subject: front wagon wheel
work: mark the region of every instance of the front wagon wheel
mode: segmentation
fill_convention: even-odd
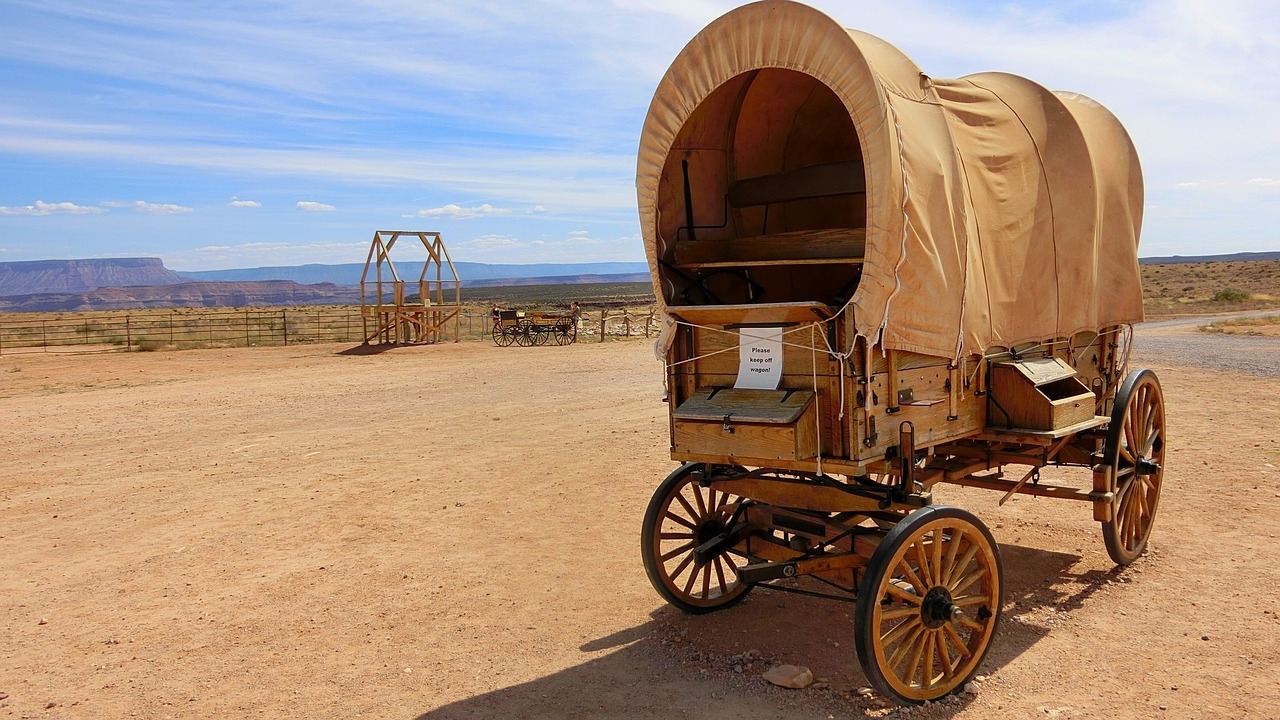
[[[743,582],[737,571],[748,560],[731,545],[700,559],[694,549],[729,529],[729,523],[743,499],[702,485],[694,479],[694,471],[702,466],[696,463],[685,463],[659,485],[648,506],[642,526],[641,549],[645,570],[654,588],[669,603],[687,613],[701,614],[727,608],[744,599],[751,586]]]
[[[885,696],[909,705],[932,701],[959,690],[974,675],[993,641],[1002,602],[1002,567],[996,543],[987,528],[975,516],[957,507],[933,506],[910,513],[884,537],[869,561],[861,584],[855,616],[855,644],[862,669],[870,683]]]

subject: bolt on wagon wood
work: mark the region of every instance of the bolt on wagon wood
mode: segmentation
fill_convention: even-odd
[[[641,543],[645,569],[659,595],[685,612],[700,613],[731,607],[757,585],[855,600],[854,644],[866,677],[882,694],[911,705],[959,691],[977,671],[995,635],[1004,595],[999,547],[982,521],[963,509],[934,504],[931,488],[942,482],[1020,494],[1079,501],[1091,507],[1112,560],[1124,566],[1143,555],[1157,510],[1165,455],[1165,416],[1160,384],[1151,370],[1127,370],[1133,324],[1143,319],[1137,251],[1144,195],[1137,152],[1117,118],[1091,99],[994,71],[952,80],[929,77],[895,47],[798,3],[770,0],[735,9],[701,31],[678,55],[655,92],[641,136],[637,174],[638,205],[651,276],[667,320],[658,346],[665,357],[672,459],[684,463],[659,485],[644,516]],[[1050,465],[1081,468],[1079,485],[1040,483],[1040,469]],[[796,585],[802,575],[821,584]]]
[[[361,312],[365,345],[375,342],[385,344],[438,343],[450,338],[455,342],[460,340],[461,282],[439,232],[407,231],[380,231],[375,231],[360,282]],[[414,245],[411,239],[417,240],[425,251],[425,257],[416,281],[411,284],[401,278],[391,258],[392,250],[402,238]]]

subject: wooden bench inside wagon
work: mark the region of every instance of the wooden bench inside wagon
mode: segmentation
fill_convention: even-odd
[[[1153,526],[1163,475],[1165,440],[1163,397],[1154,372],[1127,368],[1133,324],[1143,319],[1136,253],[1142,210],[1142,179],[1135,149],[1120,123],[1096,102],[1001,72],[953,80],[931,78],[893,47],[795,2],[759,2],[731,12],[704,29],[677,57],[655,93],[641,139],[637,175],[640,216],[654,287],[668,320],[659,346],[665,360],[672,459],[683,463],[656,488],[641,529],[644,566],[656,590],[674,606],[693,614],[729,608],[757,586],[827,595],[856,601],[855,646],[866,677],[881,693],[908,704],[959,691],[978,670],[994,636],[1004,596],[999,547],[981,520],[963,509],[936,504],[932,489],[946,483],[1020,494],[1079,501],[1090,507],[1112,560],[1124,566],[1142,556]],[[1078,482],[1044,483],[1039,472],[1050,465],[1081,469]]]

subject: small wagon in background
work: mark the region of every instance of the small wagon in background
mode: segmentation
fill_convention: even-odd
[[[532,346],[553,343],[557,345],[571,345],[577,340],[577,318],[571,314],[527,313],[523,311],[498,309],[494,315],[491,336],[496,345],[505,347],[514,344],[521,346]]]
[[[1160,383],[1150,370],[1128,370],[1133,324],[1143,319],[1137,249],[1144,195],[1137,153],[1119,121],[1095,101],[1000,72],[951,80],[931,78],[893,46],[798,3],[768,0],[734,10],[705,28],[681,51],[657,89],[640,140],[637,181],[641,225],[655,290],[667,317],[660,348],[666,363],[671,457],[683,464],[658,485],[644,517],[641,542],[644,567],[659,595],[685,612],[702,613],[731,607],[758,585],[856,598],[854,645],[867,679],[886,696],[914,704],[957,692],[976,673],[996,634],[1004,592],[999,548],[988,528],[969,511],[934,503],[933,488],[943,483],[1060,499],[1086,504],[1098,521],[1111,559],[1124,566],[1143,555],[1156,514],[1165,460],[1165,415]],[[1080,469],[1078,483],[1048,484],[1039,475],[1047,465]],[[789,580],[803,575],[822,584],[799,587]]]

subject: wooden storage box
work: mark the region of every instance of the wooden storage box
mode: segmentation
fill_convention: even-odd
[[[724,388],[702,388],[672,412],[673,432],[673,451],[680,454],[713,455],[723,456],[726,462],[761,460],[803,460],[817,457],[818,449],[814,394],[812,390],[767,390]]]
[[[1060,358],[1049,357],[1000,363],[993,366],[990,391],[993,405],[987,419],[990,425],[1041,430],[1058,430],[1090,420],[1094,416],[1095,394],[1076,377],[1076,371]]]

